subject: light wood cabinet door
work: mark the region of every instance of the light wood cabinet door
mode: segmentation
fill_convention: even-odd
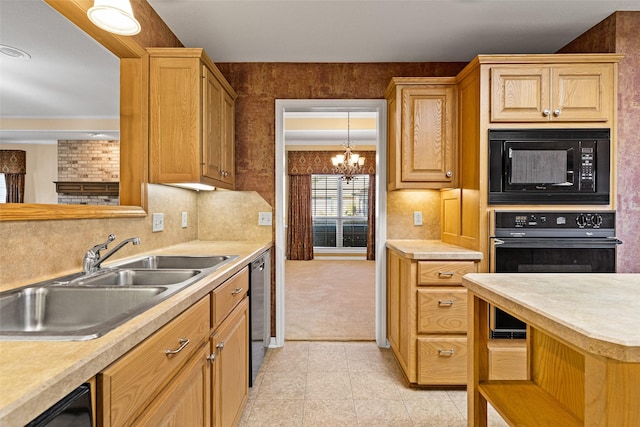
[[[155,427],[181,427],[185,426],[200,427],[211,427],[211,403],[210,394],[211,390],[209,362],[207,358],[209,354],[209,345],[203,345],[199,351],[192,357],[190,361],[170,383],[148,408],[146,412],[135,421],[134,426]]]
[[[435,182],[450,185],[453,181],[455,150],[453,137],[455,88],[451,86],[432,88],[408,88],[403,90],[402,101],[402,120],[401,171],[402,181]]]
[[[614,94],[613,64],[559,64],[554,66],[540,65],[536,66],[508,65],[491,68],[491,122],[576,122],[607,121],[611,119]]]
[[[199,61],[189,58],[152,57],[150,61],[150,124],[149,128],[150,166],[149,173],[151,183],[166,183],[199,182],[201,165],[201,143],[200,124],[202,113],[200,102],[200,70]]]
[[[387,97],[389,113],[388,122],[388,189],[430,189],[455,187],[457,182],[456,96],[457,90],[455,84],[445,84],[446,78],[394,78],[387,90]]]
[[[211,337],[211,353],[215,355],[213,362],[212,377],[213,425],[217,427],[227,427],[237,425],[240,419],[248,397],[248,351],[249,333],[248,310],[248,298],[245,298],[225,320]]]
[[[223,96],[223,88],[213,74],[209,71],[207,67],[203,66],[203,122],[203,175],[212,179],[217,180],[221,179],[223,174],[222,138],[222,119],[221,108]]]

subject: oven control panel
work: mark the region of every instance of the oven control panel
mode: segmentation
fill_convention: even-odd
[[[615,229],[615,211],[591,212],[555,212],[531,211],[527,212],[519,211],[495,211],[495,229],[511,229],[515,228],[520,229]]]

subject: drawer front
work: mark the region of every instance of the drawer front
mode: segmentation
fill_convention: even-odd
[[[240,303],[247,294],[249,283],[249,270],[247,266],[245,268],[216,288],[212,293],[212,320],[211,327],[215,329],[228,315],[238,303]]]
[[[472,273],[476,271],[476,263],[472,261],[448,261],[444,262],[422,261],[418,263],[418,285],[460,285],[462,282],[462,276],[468,273]]]
[[[464,288],[451,288],[445,289],[441,288],[423,289],[417,289],[418,326],[418,334],[433,333],[467,333],[467,290]]]
[[[138,415],[150,402],[164,385],[207,340],[210,332],[210,297],[206,296],[163,327],[108,368],[99,375],[100,387],[102,391],[103,423],[106,426],[124,425],[131,417]],[[167,354],[167,350],[175,352]],[[189,343],[182,341],[188,339]]]
[[[418,338],[418,373],[417,377],[418,384],[429,385],[465,385],[467,382],[467,341],[466,337],[456,338]]]

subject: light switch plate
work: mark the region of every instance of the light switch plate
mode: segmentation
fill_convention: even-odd
[[[272,224],[272,213],[270,212],[259,212],[259,220],[258,225],[265,226],[271,226]]]
[[[423,224],[422,213],[422,211],[414,211],[413,216],[414,214],[414,225],[418,226]]]
[[[163,231],[164,227],[164,214],[162,213],[153,213],[152,216],[152,232],[158,232]]]
[[[188,225],[188,213],[186,212],[182,212],[181,217],[181,226],[182,228],[186,228]]]

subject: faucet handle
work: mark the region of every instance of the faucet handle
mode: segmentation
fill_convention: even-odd
[[[106,249],[108,245],[109,244],[114,241],[116,237],[114,234],[110,234],[107,238],[107,241],[101,244],[95,245],[90,251],[98,255],[99,258],[99,252],[102,250]]]

